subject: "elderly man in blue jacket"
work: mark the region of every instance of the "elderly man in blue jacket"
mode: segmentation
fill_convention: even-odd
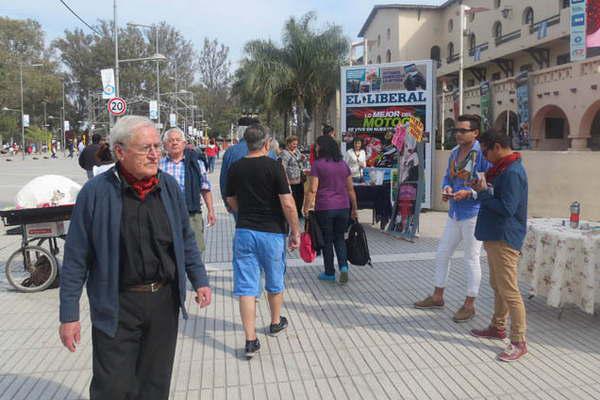
[[[60,337],[65,347],[74,352],[80,341],[80,313],[79,304],[84,283],[87,287],[92,325],[93,375],[90,387],[90,399],[168,399],[177,334],[179,309],[185,318],[186,274],[196,292],[196,300],[203,308],[211,303],[211,295],[207,275],[190,224],[185,200],[176,180],[158,169],[162,143],[152,121],[144,117],[127,116],[120,119],[111,131],[110,146],[117,160],[116,166],[86,183],[79,194],[71,219],[61,274],[60,297]]]
[[[511,320],[510,343],[507,349],[497,356],[500,361],[510,362],[518,360],[528,352],[526,341],[526,312],[518,284],[518,266],[521,248],[526,234],[527,224],[528,190],[528,179],[522,163],[520,153],[513,152],[510,146],[510,136],[490,129],[480,139],[483,155],[494,165],[485,173],[485,179],[479,179],[473,187],[478,193],[481,204],[475,231],[476,238],[482,241],[488,257],[490,284],[494,292],[494,312],[490,326],[484,329],[472,329],[472,334],[477,337],[502,340],[506,337],[506,326],[509,315]]]

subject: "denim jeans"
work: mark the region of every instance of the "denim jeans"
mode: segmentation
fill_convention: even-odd
[[[213,157],[208,157],[209,171],[209,172],[213,173],[215,169],[216,157],[212,156]]]
[[[339,267],[347,266],[347,252],[344,235],[347,229],[350,215],[349,209],[324,210],[315,212],[320,228],[323,234],[325,245],[323,249],[323,255],[326,275],[335,275],[334,260],[334,247],[337,258]]]

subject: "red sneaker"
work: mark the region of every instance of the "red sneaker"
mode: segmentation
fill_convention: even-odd
[[[522,341],[523,342],[512,342],[508,346],[506,350],[498,355],[498,360],[505,362],[509,362],[516,361],[523,356],[528,353],[526,342]]]
[[[506,338],[506,334],[505,329],[502,329],[491,326],[484,329],[472,329],[471,334],[476,337],[481,338],[491,339],[498,340],[503,340]]]

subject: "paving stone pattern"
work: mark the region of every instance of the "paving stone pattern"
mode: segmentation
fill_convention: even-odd
[[[374,267],[353,267],[350,271],[350,282],[345,286],[320,282],[315,278],[322,268],[320,262],[305,266],[297,259],[290,260],[283,314],[291,321],[288,330],[275,339],[265,335],[270,316],[265,295],[258,302],[258,336],[262,344],[261,352],[249,362],[243,356],[244,338],[236,300],[232,295],[232,272],[224,267],[229,263],[232,223],[219,203],[219,222],[207,235],[209,247],[206,257],[208,264],[219,267],[209,273],[214,292],[213,305],[200,311],[189,295],[187,302],[190,319],[181,320],[171,394],[172,399],[542,399],[600,399],[600,319],[570,308],[558,319],[558,310],[546,307],[542,299],[527,299],[529,355],[519,363],[501,364],[494,358],[503,347],[503,343],[477,339],[468,335],[469,328],[486,326],[493,308],[493,294],[487,283],[488,275],[486,262],[476,318],[465,324],[456,324],[450,319],[463,300],[465,290],[462,258],[457,254],[453,260],[446,300],[447,308],[439,311],[418,311],[411,304],[430,291],[436,237],[424,237],[416,244],[407,243],[369,229],[368,236],[376,261]],[[88,304],[84,293],[81,310],[83,337],[78,351],[72,354],[62,348],[57,333],[58,290],[30,294],[16,293],[9,288],[0,273],[0,399],[87,399],[91,370],[91,343]],[[0,236],[0,265],[17,245],[15,237]],[[4,182],[7,172],[0,168],[0,182]]]

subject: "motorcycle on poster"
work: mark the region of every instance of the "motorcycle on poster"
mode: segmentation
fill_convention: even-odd
[[[421,207],[431,207],[432,156],[434,140],[431,136],[433,116],[433,63],[427,60],[421,61],[344,67],[341,72],[342,86],[342,133],[345,147],[350,147],[354,138],[361,138],[366,153],[367,165],[364,174],[364,184],[375,184],[369,175],[377,175],[378,169],[385,179],[391,181],[390,199],[393,211],[388,230],[408,239],[414,239],[418,229],[418,219]]]

